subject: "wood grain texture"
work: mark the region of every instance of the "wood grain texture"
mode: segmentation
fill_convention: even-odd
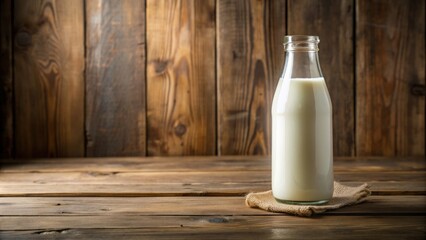
[[[217,35],[218,109],[218,147],[219,155],[266,155],[270,154],[271,122],[270,112],[274,90],[283,66],[283,54],[282,41],[285,31],[285,1],[239,1],[219,0],[217,9],[218,25]]]
[[[357,53],[356,57],[357,69],[357,93],[356,97],[357,105],[357,126],[356,131],[357,155],[380,155],[384,156],[399,155],[415,155],[424,156],[425,152],[425,96],[415,96],[410,93],[411,84],[420,84],[425,85],[425,1],[420,0],[400,1],[393,1],[377,0],[373,1],[359,0],[357,4],[356,28],[357,34],[356,43]]]
[[[44,173],[37,172],[23,173],[0,173],[0,197],[21,197],[25,196],[42,197],[132,197],[171,196],[242,196],[250,192],[270,190],[270,171],[229,171],[225,172],[209,171],[181,172],[136,172],[128,171],[120,172],[74,171],[76,172]],[[350,185],[359,185],[366,181],[370,184],[374,195],[399,195],[403,194],[422,195],[426,194],[426,187],[424,183],[426,176],[426,172],[404,172],[339,172],[335,174],[335,180]]]
[[[181,172],[176,172],[172,171],[166,172],[135,172],[131,171],[117,172],[76,171],[65,173],[50,173],[52,172],[43,173],[38,172],[32,173],[3,173],[0,175],[1,185],[16,184],[39,185],[44,186],[49,185],[68,184],[72,185],[76,183],[83,184],[112,184],[138,184],[142,185],[149,184],[171,184],[182,185],[195,186],[198,184],[222,183],[247,184],[249,188],[258,184],[270,184],[270,171],[252,171],[246,176],[247,172],[243,171],[229,171],[225,172],[207,171]],[[357,172],[336,172],[336,180],[344,182],[370,180],[370,182],[377,181],[421,181],[426,179],[426,172],[423,171],[419,172],[367,172],[363,173]],[[80,186],[79,189],[84,189],[86,186]],[[152,191],[163,191],[162,189]]]
[[[0,170],[0,196],[4,197],[19,196],[41,196],[48,197],[59,196],[82,197],[96,197],[175,196],[241,196],[254,191],[264,191],[270,189],[270,161],[268,157],[244,156],[228,156],[226,157],[183,157],[127,158],[82,158],[78,159],[74,158],[63,161],[56,159],[35,159],[33,163],[23,165],[4,165]],[[366,182],[372,185],[373,195],[394,195],[403,194],[420,195],[426,193],[426,187],[424,183],[426,176],[424,172],[425,163],[423,158],[400,158],[396,159],[386,158],[337,158],[335,162],[336,180],[356,185]]]
[[[86,44],[87,48],[86,93],[86,126],[87,156],[136,156],[145,155],[146,151],[145,77],[145,2],[137,0],[91,0],[86,2]]]
[[[354,99],[354,65],[353,56],[354,52],[353,45],[353,18],[354,8],[352,0],[335,1],[331,0],[312,1],[308,0],[288,0],[288,35],[315,35],[320,37],[320,50],[319,54],[322,71],[331,97],[333,108],[333,144],[335,156],[354,156],[355,152]]]
[[[240,226],[232,228],[221,228],[227,224],[217,224],[213,227],[204,229],[187,227],[186,222],[178,219],[180,218],[171,219],[168,221],[176,221],[181,224],[170,228],[145,228],[141,226],[138,228],[123,228],[119,229],[107,228],[93,228],[89,229],[79,228],[70,228],[42,229],[11,231],[6,231],[0,232],[0,237],[3,239],[23,240],[32,239],[36,240],[41,239],[45,240],[47,236],[56,239],[102,239],[109,240],[124,239],[128,240],[149,239],[168,240],[172,239],[181,240],[201,239],[205,240],[230,239],[261,239],[265,240],[272,239],[321,239],[325,240],[334,239],[370,239],[374,238],[387,239],[424,239],[424,233],[425,229],[422,225],[426,219],[423,217],[403,217],[402,221],[406,220],[410,221],[402,224],[398,224],[397,217],[379,217],[372,221],[354,220],[353,225],[349,224],[338,224],[330,223],[330,226],[325,225],[313,226],[309,224],[299,226],[295,225],[288,226],[281,222],[281,226],[266,228],[261,228],[263,217],[258,218],[259,225],[251,225],[247,227],[243,224]],[[219,217],[213,218],[205,218],[204,221],[225,221],[228,219]],[[279,219],[278,217],[277,222],[284,221],[287,223],[289,219]],[[81,221],[89,221],[92,219],[77,219]],[[345,217],[335,219],[338,221]],[[335,224],[335,228],[329,227]],[[241,220],[237,217],[236,221]]]
[[[18,0],[14,2],[14,51],[15,127],[16,157],[61,157],[84,156],[84,83],[83,79],[84,63],[84,50],[83,29],[84,25],[82,0],[62,1],[36,0],[34,1]]]
[[[189,197],[134,197],[132,198],[120,197],[18,197],[0,198],[0,216],[51,216],[59,213],[62,216],[67,216],[90,215],[94,216],[105,215],[124,215],[128,216],[155,215],[163,216],[168,215],[178,216],[193,215],[202,215],[206,216],[223,215],[233,216],[240,215],[260,216],[267,215],[282,215],[279,213],[275,213],[263,211],[253,208],[249,208],[244,204],[245,200],[245,196],[235,197]],[[328,212],[323,213],[323,215],[346,215],[350,214],[365,215],[387,214],[388,215],[426,215],[426,196],[371,196],[365,203],[349,207],[343,208]]]
[[[126,236],[127,230],[139,232],[139,239],[158,239],[269,239],[369,239],[373,238],[388,239],[423,239],[426,216],[373,216],[369,217],[361,216],[329,216],[309,218],[304,218],[285,215],[250,216],[116,216],[26,216],[22,217],[18,216],[1,217],[0,222],[3,230],[31,230],[35,239],[41,234],[46,240],[46,235],[50,234],[56,237],[76,237],[94,239],[90,232],[101,234],[101,230],[112,233],[119,230]],[[100,235],[95,239],[110,237],[106,235]],[[119,238],[123,236],[116,233],[115,237]],[[81,235],[84,231],[87,235]]]
[[[166,172],[170,171],[177,172],[210,171],[221,172],[244,171],[271,171],[271,162],[270,157],[264,156],[224,156],[220,157],[210,156],[188,156],[186,157],[128,157],[106,158],[82,158],[52,159],[35,159],[31,162],[25,162],[25,164],[4,164],[4,168],[0,168],[0,174],[5,173],[56,172],[94,172],[101,173],[129,171],[130,168],[132,172]],[[400,157],[396,158],[376,157],[348,158],[336,157],[334,160],[334,172],[371,172],[390,171],[394,172],[405,171],[426,171],[426,163],[422,157]]]
[[[4,158],[9,158],[13,157],[13,86],[12,63],[12,4],[11,0],[0,1],[0,117],[0,164]]]
[[[373,194],[363,203],[338,209],[308,218],[303,218],[249,208],[244,203],[244,195],[249,191],[262,191],[270,188],[270,170],[256,171],[257,166],[243,162],[235,165],[234,161],[244,157],[184,157],[179,161],[175,158],[130,158],[133,159],[159,161],[159,165],[150,162],[143,171],[135,171],[134,165],[127,165],[127,169],[116,172],[95,172],[96,168],[88,166],[90,171],[72,171],[71,165],[64,165],[68,170],[59,173],[38,171],[18,173],[0,172],[0,239],[7,239],[189,239],[368,239],[372,238],[389,239],[424,239],[426,215],[426,191],[424,183],[426,174],[422,166],[417,171],[404,171],[405,166],[400,166],[406,159],[395,160],[395,164],[381,161],[371,164],[372,169],[366,172],[362,166],[355,171],[337,172],[336,178],[346,183],[357,184],[367,181],[372,185]],[[188,170],[190,163],[202,161],[209,168],[208,163],[214,159],[220,163],[212,167],[212,171],[198,169]],[[353,158],[339,160],[344,164],[356,162],[369,162],[366,158],[360,159]],[[59,161],[52,163],[53,159],[39,159],[38,164],[43,160],[45,165],[62,165]],[[113,159],[125,159],[121,158],[100,159],[96,160],[92,158],[91,162],[107,162],[114,165]],[[155,170],[162,166],[169,166],[169,171]],[[1,170],[8,170],[14,165],[4,165]],[[267,157],[261,156],[258,161],[265,163]],[[12,196],[20,190],[21,196]],[[181,172],[174,172],[170,170],[176,168]],[[228,167],[235,170],[227,171]],[[78,160],[74,158],[66,161]],[[399,171],[390,171],[395,168]]]
[[[148,155],[214,155],[216,150],[215,77],[215,1],[211,0],[203,1],[191,1],[187,0],[175,1],[167,1],[147,0],[147,7],[147,107],[148,139]]]

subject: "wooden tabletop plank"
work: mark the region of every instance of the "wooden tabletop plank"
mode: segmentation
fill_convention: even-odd
[[[99,197],[10,197],[8,198],[0,198],[0,216],[52,216],[57,215],[61,216],[80,215],[153,215],[157,216],[176,215],[203,215],[205,216],[214,215],[250,216],[259,215],[271,215],[278,214],[257,209],[246,207],[244,197],[133,197],[129,198],[121,197],[104,198]],[[370,196],[367,201],[361,204],[355,205],[324,213],[326,215],[426,215],[426,196]]]
[[[162,184],[148,183],[146,184],[143,183],[139,184],[65,184],[14,184],[0,185],[0,197],[152,197],[159,196],[163,197],[172,196],[243,196],[250,192],[256,192],[270,190],[270,183],[263,183],[250,185],[246,183],[198,183],[194,184],[188,183],[170,183]],[[370,182],[371,188],[373,195],[426,195],[426,187],[424,182],[419,182],[396,181],[392,182]],[[361,182],[343,182],[346,184],[355,186],[363,183]]]
[[[12,159],[6,160],[10,163],[0,166],[0,172],[64,172],[87,171],[109,172],[134,171],[217,171],[257,171],[261,170],[270,171],[270,158],[266,156],[225,156],[221,157],[207,156],[192,156],[190,157],[132,157],[110,158],[64,158],[60,159],[50,158],[19,160],[25,162],[25,164],[11,164],[14,160]],[[399,157],[395,158],[387,157],[362,157],[358,158],[346,157],[336,157],[334,163],[334,171],[349,171],[353,172],[360,171],[422,171],[426,170],[426,162],[424,158],[420,157]]]
[[[344,232],[344,234],[351,234],[357,231],[372,231],[382,228],[391,229],[391,227],[398,229],[403,232],[415,232],[418,234],[424,234],[426,229],[424,223],[426,220],[426,216],[329,216],[321,216],[306,218],[283,215],[255,216],[174,216],[123,216],[119,215],[109,216],[20,216],[0,217],[0,225],[2,230],[25,230],[70,229],[77,228],[90,229],[97,228],[101,229],[112,228],[118,229],[141,228],[152,231],[161,232],[167,229],[181,229],[192,228],[201,230],[212,229],[219,231],[233,230],[248,231],[258,229],[286,229],[323,230],[333,231],[333,229],[346,230],[354,230]]]
[[[219,230],[221,229],[211,230],[201,230],[197,229],[185,230],[177,229],[162,231],[161,232],[144,229],[68,229],[56,231],[57,230],[29,231],[16,231],[0,232],[1,239],[11,239],[15,240],[24,239],[42,239],[46,239],[46,235],[55,239],[101,239],[106,240],[110,239],[114,240],[119,239],[175,239],[179,240],[202,239],[206,240],[213,239],[324,239],[329,240],[331,235],[333,239],[373,239],[373,231],[375,236],[384,239],[408,239],[412,240],[419,239],[424,239],[424,235],[419,231],[400,231],[400,228],[395,229],[389,226],[379,226],[378,230],[371,227],[362,228],[337,230],[327,229],[313,229],[305,230],[307,226],[303,226],[305,229],[298,228],[294,229],[283,228],[279,229],[251,229]],[[355,231],[354,233],[349,231]]]
[[[73,196],[77,197],[90,196],[94,197],[99,196],[198,196],[208,195],[213,196],[240,196],[250,192],[270,190],[270,171],[236,171],[234,172],[126,172],[122,173],[82,172],[60,173],[0,173],[0,196]],[[342,172],[334,174],[337,180],[350,185],[358,185],[367,181],[371,186],[374,195],[398,195],[402,194],[425,195],[426,191],[425,181],[426,177],[426,172]]]
[[[33,184],[37,185],[50,184],[130,184],[153,183],[188,183],[192,184],[218,182],[231,184],[238,183],[255,184],[265,182],[270,183],[272,174],[268,171],[244,171],[222,172],[208,171],[186,172],[112,172],[82,171],[84,172],[52,173],[54,172],[42,173],[4,173],[0,174],[0,186],[11,184]],[[367,182],[384,181],[422,181],[426,180],[426,172],[337,172],[334,174],[336,180],[344,182],[353,181],[363,181]]]
[[[172,239],[180,240],[201,239],[205,240],[216,239],[300,239],[322,239],[326,240],[333,239],[408,239],[413,240],[420,239],[424,240],[424,228],[418,224],[401,224],[395,223],[395,225],[383,223],[379,219],[377,224],[370,225],[336,226],[325,226],[315,227],[303,225],[301,226],[288,226],[283,223],[281,227],[267,228],[253,228],[243,227],[227,229],[216,228],[210,229],[203,229],[197,228],[193,229],[181,227],[169,228],[163,228],[159,230],[148,228],[107,229],[103,228],[87,229],[77,228],[53,229],[14,231],[0,231],[0,239],[26,240],[30,239],[34,240],[59,239],[96,239],[109,240],[124,239],[129,240],[138,239],[156,239],[160,240],[165,239],[169,240]],[[424,221],[421,217],[413,220]]]
[[[423,239],[426,234],[426,173],[424,169],[424,159],[402,159],[385,162],[386,158],[359,159],[345,158],[335,161],[335,179],[353,186],[368,181],[374,194],[365,203],[343,208],[310,218],[301,218],[249,208],[244,204],[244,196],[247,192],[270,190],[270,160],[266,157],[194,157],[189,158],[144,158],[70,159],[58,159],[40,159],[21,166],[3,165],[0,174],[0,239],[44,239],[48,238],[63,239],[142,239],[224,239],[228,238],[247,239],[308,239],[315,238],[364,239],[373,237],[387,239]]]

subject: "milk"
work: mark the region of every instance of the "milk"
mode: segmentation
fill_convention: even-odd
[[[332,113],[330,97],[324,79],[325,78],[296,78],[280,80],[274,97],[272,109],[272,189],[274,197],[279,201],[290,202],[315,202],[320,203],[328,201],[332,197],[333,189],[333,162],[332,139]]]

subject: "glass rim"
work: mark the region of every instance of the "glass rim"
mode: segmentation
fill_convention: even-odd
[[[319,36],[311,35],[287,35],[285,36],[284,37],[284,44],[286,44],[294,42],[307,42],[314,43],[318,44],[320,41]]]

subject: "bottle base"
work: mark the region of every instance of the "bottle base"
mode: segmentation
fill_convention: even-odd
[[[329,200],[325,200],[311,201],[296,201],[284,200],[276,198],[275,199],[276,201],[280,203],[295,205],[321,205],[326,203],[330,201]]]

